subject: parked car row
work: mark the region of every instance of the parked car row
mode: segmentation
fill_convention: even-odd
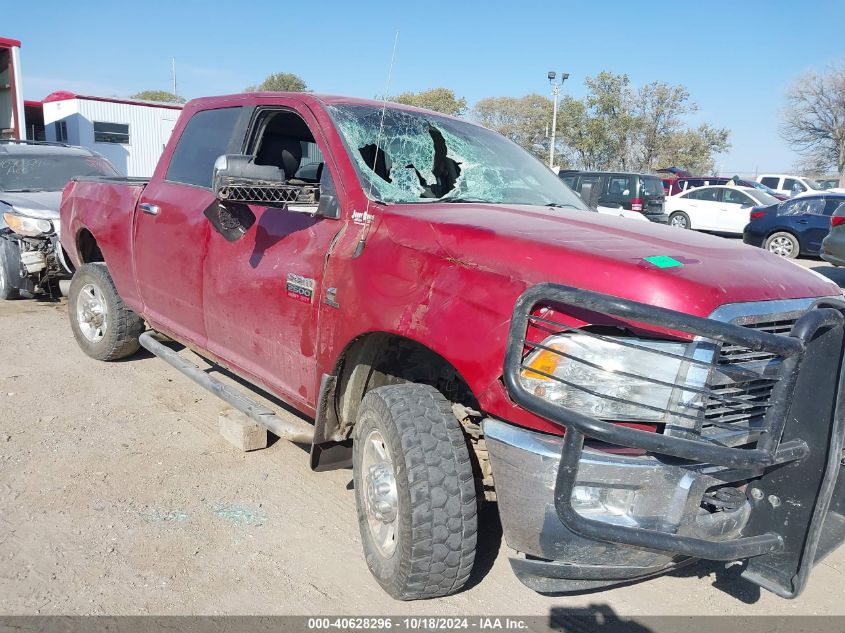
[[[781,200],[786,200],[789,196],[785,195],[773,190],[764,184],[751,180],[713,176],[689,176],[691,177],[667,178],[662,179],[667,196],[678,195],[690,189],[704,186],[715,185],[725,185],[732,181],[736,186],[758,189],[772,196]]]
[[[840,214],[834,213],[845,201],[845,191],[834,187],[825,188],[808,178],[763,173],[758,178],[759,182],[735,178],[682,176],[677,178],[660,178],[651,175],[619,172],[585,172],[574,170],[562,170],[558,176],[583,199],[586,204],[599,212],[666,223],[674,227],[743,237],[744,242],[789,259],[803,255],[820,256],[835,265],[845,265],[845,206]],[[829,234],[827,248],[823,250],[823,242]],[[658,182],[663,189],[663,196],[657,190]]]

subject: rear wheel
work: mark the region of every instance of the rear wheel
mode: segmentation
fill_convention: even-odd
[[[790,259],[794,259],[799,255],[800,249],[800,245],[797,238],[789,232],[778,232],[773,234],[766,240],[765,245],[766,250],[782,257]]]
[[[104,263],[88,263],[79,268],[74,275],[70,287],[68,301],[71,325],[76,340],[85,353],[95,359],[106,361],[120,359],[135,353],[140,347],[138,338],[145,328],[143,320],[127,307],[117,292],[111,277]]]
[[[435,388],[420,384],[400,384],[381,387],[367,393],[359,409],[353,444],[353,475],[359,524],[366,561],[376,580],[394,598],[408,600],[438,597],[458,592],[467,580],[474,562],[477,537],[477,512],[474,479],[463,431],[447,400]]]
[[[684,229],[689,229],[691,226],[690,218],[686,213],[678,211],[673,213],[669,216],[669,225]]]
[[[15,251],[17,250],[9,240],[0,237],[0,300],[7,300],[18,299],[20,296],[19,290],[13,284],[12,279],[17,278],[17,275],[13,275],[11,268],[12,262],[20,258]]]

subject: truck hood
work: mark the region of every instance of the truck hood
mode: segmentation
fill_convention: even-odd
[[[434,253],[458,266],[499,274],[528,285],[544,282],[554,282],[605,293],[705,317],[722,304],[730,303],[839,295],[840,288],[822,276],[758,248],[727,239],[663,225],[575,210],[524,206],[456,204],[391,205],[382,216],[391,239],[401,246]],[[650,261],[645,258],[669,258]]]
[[[62,191],[22,192],[10,192],[0,191],[0,204],[4,204],[14,208],[20,214],[39,219],[58,220]]]

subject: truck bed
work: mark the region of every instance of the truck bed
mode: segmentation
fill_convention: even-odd
[[[133,232],[134,215],[141,195],[149,180],[145,178],[94,176],[74,178],[64,189],[60,208],[61,236],[62,246],[75,267],[89,261],[97,261],[97,256],[108,262],[110,273],[124,300],[136,310],[140,307],[135,283],[132,273],[132,263],[134,255]],[[96,235],[96,244],[99,254],[88,252],[86,239],[93,240]]]

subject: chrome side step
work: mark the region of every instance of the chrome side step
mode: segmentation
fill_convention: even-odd
[[[195,382],[282,439],[301,444],[312,444],[314,437],[314,427],[306,422],[297,418],[293,415],[285,419],[278,416],[272,411],[232,387],[221,382],[208,374],[176,352],[155,339],[152,331],[145,331],[139,338],[140,345],[175,368]]]

